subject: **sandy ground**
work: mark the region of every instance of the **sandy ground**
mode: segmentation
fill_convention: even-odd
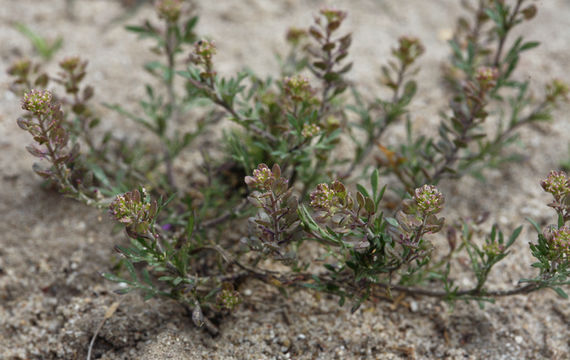
[[[112,21],[126,13],[114,0],[75,1],[74,20],[64,17],[65,1],[3,0],[0,10],[0,359],[84,359],[92,335],[109,305],[120,298],[112,292],[116,285],[103,280],[96,272],[109,269],[115,262],[112,245],[126,241],[121,233],[116,234],[107,216],[42,188],[40,179],[31,171],[32,160],[23,147],[32,140],[15,125],[20,112],[18,99],[8,90],[7,66],[21,55],[32,56],[30,43],[10,26],[13,20],[21,21],[46,37],[64,36],[65,46],[48,66],[51,71],[62,56],[79,54],[89,60],[87,81],[96,87],[96,103],[110,102],[133,103],[142,92],[147,76],[139,68],[151,58],[147,43],[139,42],[122,27],[153,16],[146,6],[124,22]],[[195,328],[179,306],[173,302],[153,300],[144,303],[136,296],[130,296],[104,325],[94,347],[93,359],[435,359],[568,359],[570,355],[570,304],[549,292],[502,299],[480,311],[476,304],[458,303],[453,311],[444,303],[433,300],[406,298],[409,307],[394,308],[390,303],[368,303],[351,316],[348,307],[338,308],[335,299],[300,291],[284,299],[274,290],[251,280],[240,291],[246,299],[239,309],[220,323],[221,335],[215,338]],[[441,62],[449,52],[440,35],[453,27],[459,8],[454,0],[362,0],[330,2],[350,11],[347,27],[354,34],[352,79],[369,91],[379,90],[374,81],[398,35],[417,35],[428,48],[421,60],[420,89],[412,110],[416,127],[437,124],[437,112],[446,104],[446,95],[438,86]],[[567,148],[570,141],[569,105],[555,112],[555,121],[536,130],[523,130],[522,151],[529,155],[526,162],[487,172],[487,184],[467,177],[454,184],[441,184],[449,202],[446,216],[452,219],[488,210],[507,233],[529,216],[543,225],[553,221],[553,213],[543,205],[550,199],[541,191],[537,182],[569,156]],[[306,26],[324,1],[221,0],[200,2],[201,18],[198,32],[211,36],[218,44],[217,62],[222,75],[248,66],[265,75],[278,69],[272,53],[281,50],[288,25]],[[523,59],[519,74],[529,74],[537,94],[548,79],[558,77],[569,83],[570,56],[570,2],[566,0],[538,1],[539,15],[524,31],[525,36],[542,42],[541,48]],[[527,224],[509,260],[497,267],[493,287],[513,286],[519,278],[533,276],[527,243],[536,237]],[[104,127],[125,131],[126,121],[100,106]],[[457,275],[461,285],[469,285],[469,280]]]

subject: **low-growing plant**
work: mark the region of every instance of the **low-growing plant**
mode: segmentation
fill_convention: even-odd
[[[42,59],[47,61],[51,60],[57,51],[60,50],[63,45],[63,37],[59,36],[54,40],[49,40],[43,37],[34,31],[26,25],[22,23],[15,23],[14,28],[28,39],[32,45],[35,51]]]
[[[243,280],[250,278],[275,286],[285,295],[290,289],[307,288],[337,296],[341,306],[349,299],[355,312],[366,299],[393,298],[393,293],[478,302],[481,306],[497,298],[550,288],[564,298],[570,269],[570,178],[562,171],[552,171],[540,186],[552,196],[557,223],[542,229],[531,220],[538,233],[537,241],[529,243],[538,273],[512,289],[496,290],[486,285],[494,266],[508,256],[523,227],[506,236],[496,224],[482,237],[472,220],[446,226],[443,216],[445,197],[437,185],[444,178],[458,179],[467,173],[482,177],[485,168],[517,159],[504,150],[517,139],[518,128],[551,118],[551,109],[568,96],[568,89],[559,79],[548,84],[542,98],[531,97],[526,77],[515,74],[520,56],[539,44],[519,38],[508,41],[512,29],[531,19],[538,9],[527,1],[478,1],[471,20],[461,19],[451,43],[452,53],[444,72],[450,100],[435,134],[414,132],[409,107],[419,87],[414,79],[424,47],[417,37],[402,36],[392,50],[392,59],[381,68],[382,82],[393,94],[388,98],[367,98],[347,77],[352,65],[348,60],[352,36],[341,27],[348,13],[332,8],[321,9],[308,29],[290,29],[286,35],[292,51],[278,58],[282,69],[277,78],[262,78],[249,69],[227,78],[217,74],[215,56],[218,51],[214,41],[202,38],[193,31],[198,20],[193,8],[178,0],[161,0],[155,6],[161,25],[150,22],[126,28],[156,42],[153,50],[165,59],[145,64],[145,69],[158,78],[158,84],[146,86],[146,99],[140,101],[140,111],[127,110],[125,105],[106,105],[149,130],[160,143],[148,138],[127,141],[110,132],[102,135],[92,130],[100,122],[89,103],[94,89],[82,84],[88,62],[76,57],[62,60],[58,77],[47,76],[25,59],[16,63],[8,70],[15,78],[13,90],[24,92],[22,106],[26,113],[17,123],[35,139],[28,152],[44,161],[45,166],[35,165],[34,170],[66,195],[90,205],[109,207],[111,216],[125,228],[130,243],[115,246],[122,264],[113,272],[103,269],[102,276],[119,284],[118,294],[138,290],[148,299],[158,295],[176,300],[188,309],[195,324],[217,333],[210,316],[232,310],[242,301],[239,292]],[[475,286],[461,289],[451,268],[462,258],[468,258]],[[387,129],[406,119],[407,136],[398,147],[390,148],[383,139]],[[183,170],[178,156],[188,151],[203,156],[202,166]],[[198,142],[219,122],[232,124],[214,141]],[[65,95],[43,89],[51,79],[62,86]],[[399,197],[397,206],[382,201],[387,189]],[[195,129],[181,134],[178,125],[191,118]],[[448,251],[441,255],[440,234],[445,227]],[[189,51],[186,68],[181,67],[180,54]],[[383,177],[397,180],[393,186],[381,185]],[[355,153],[347,157],[347,145],[352,143]],[[375,166],[367,165],[371,154],[375,154]],[[200,116],[192,108],[201,106]]]

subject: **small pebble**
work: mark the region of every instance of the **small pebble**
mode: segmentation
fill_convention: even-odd
[[[523,337],[521,336],[517,336],[515,337],[515,341],[517,344],[521,344],[523,341]]]
[[[413,312],[417,312],[418,310],[418,303],[416,301],[412,300],[411,302],[410,300],[410,311]]]

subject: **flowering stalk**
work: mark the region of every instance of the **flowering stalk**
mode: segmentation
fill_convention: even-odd
[[[321,79],[323,83],[321,98],[321,106],[319,111],[319,115],[322,119],[325,113],[327,105],[333,97],[343,92],[347,87],[342,78],[342,75],[348,72],[352,66],[352,62],[339,69],[337,68],[346,57],[352,40],[350,33],[341,37],[337,40],[333,39],[333,35],[347,17],[347,13],[333,8],[322,8],[314,20],[315,25],[309,27],[309,34],[317,44],[308,48],[308,52],[313,58],[310,64],[309,68],[317,78]]]
[[[570,221],[570,178],[564,171],[551,171],[546,179],[541,181],[541,185],[544,190],[552,195],[554,199],[548,206],[554,209],[563,223]]]
[[[261,164],[253,172],[253,176],[245,176],[245,183],[250,187],[256,189],[249,197],[250,201],[260,210],[255,218],[250,218],[250,222],[254,228],[250,230],[250,237],[244,239],[251,249],[274,254],[276,259],[287,261],[293,260],[292,254],[283,252],[291,243],[299,239],[299,222],[296,215],[297,207],[297,199],[292,196],[292,190],[288,186],[288,181],[281,176],[281,169],[276,163],[271,170],[265,164]]]
[[[357,103],[354,109],[361,121],[356,125],[365,132],[366,140],[365,144],[357,144],[356,152],[352,160],[351,165],[342,177],[347,177],[353,172],[357,165],[366,158],[377,144],[387,158],[377,157],[378,162],[384,166],[395,167],[396,163],[392,156],[393,152],[389,152],[386,148],[381,145],[381,137],[391,124],[396,122],[407,112],[407,108],[417,91],[417,84],[412,78],[420,69],[412,67],[421,55],[425,52],[425,48],[418,38],[405,36],[398,39],[398,47],[391,49],[395,60],[390,60],[388,64],[381,67],[382,74],[381,83],[392,90],[392,98],[387,100],[378,98],[366,107],[358,91],[354,88],[354,93]]]
[[[542,188],[553,196],[554,201],[547,205],[554,209],[558,215],[558,221],[556,226],[551,225],[541,232],[539,226],[535,223],[531,221],[538,233],[538,239],[537,243],[531,243],[530,248],[533,255],[537,260],[532,266],[540,269],[540,274],[536,277],[532,279],[524,279],[520,281],[529,282],[529,286],[533,286],[537,289],[545,288],[551,288],[559,295],[568,299],[567,293],[560,287],[564,285],[570,285],[570,226],[567,224],[570,220],[568,213],[570,209],[570,184],[568,176],[564,172],[558,171],[551,171],[545,180],[540,181]]]
[[[74,178],[74,168],[78,167],[76,163],[79,156],[79,144],[75,144],[70,150],[68,146],[69,140],[69,134],[63,125],[64,117],[60,104],[54,101],[52,93],[46,90],[38,90],[34,89],[24,94],[21,107],[29,113],[18,119],[18,125],[32,135],[37,145],[30,145],[26,148],[30,154],[41,159],[47,160],[51,164],[51,168],[43,168],[38,164],[34,164],[34,171],[39,175],[56,183],[63,193],[90,205],[94,205],[98,202],[80,189],[81,179]],[[98,195],[94,192],[93,196]]]

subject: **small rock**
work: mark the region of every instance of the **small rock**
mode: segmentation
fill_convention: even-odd
[[[417,312],[418,310],[418,303],[416,301],[412,300],[411,302],[410,300],[410,311],[413,312]]]
[[[521,344],[523,341],[523,337],[521,336],[517,336],[515,337],[515,341],[517,344]]]

